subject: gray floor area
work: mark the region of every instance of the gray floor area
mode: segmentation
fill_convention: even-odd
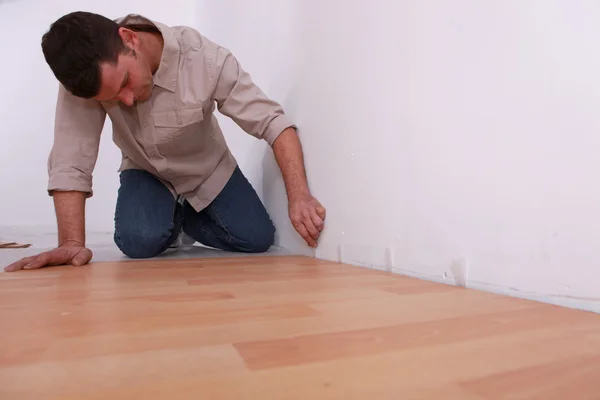
[[[56,233],[49,227],[43,229],[27,228],[0,227],[0,241],[7,241],[32,244],[32,247],[24,249],[0,249],[0,273],[4,267],[24,257],[31,256],[55,247],[57,240]],[[289,255],[293,253],[278,247],[273,247],[269,252],[261,254],[247,254],[227,252],[197,245],[187,246],[169,250],[156,259],[183,259],[202,258],[263,256],[268,255],[272,256]],[[121,253],[112,240],[112,232],[87,232],[87,244],[94,254],[94,262],[131,260]]]

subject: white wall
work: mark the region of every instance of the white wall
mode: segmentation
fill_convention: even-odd
[[[211,7],[199,7],[197,12],[214,21],[210,31],[244,56],[250,69],[286,107],[301,127],[311,188],[328,209],[327,228],[316,256],[443,281],[463,283],[475,287],[600,311],[598,284],[600,280],[599,226],[600,218],[600,111],[600,30],[600,8],[595,1],[530,0],[378,1],[351,6],[337,0],[285,2],[285,7],[272,0],[249,2],[222,0]],[[289,21],[292,9],[297,15],[283,30],[277,20]],[[264,193],[267,204],[274,194]],[[276,175],[269,166],[264,174]],[[281,225],[284,217],[278,213],[277,222]]]
[[[137,0],[105,0],[101,1],[51,0],[0,0],[0,52],[3,61],[0,65],[0,122],[0,176],[2,199],[0,203],[0,226],[38,227],[51,227],[55,225],[54,211],[51,199],[47,194],[47,159],[52,143],[57,83],[43,57],[40,45],[41,38],[54,20],[67,13],[79,10],[96,12],[113,19],[129,13],[137,13],[169,24],[180,25],[190,25],[193,21],[193,0],[172,0],[167,3]],[[118,148],[113,144],[110,124],[107,117],[107,124],[103,133],[100,153],[94,177],[95,196],[88,201],[87,221],[89,230],[112,230],[114,209],[118,179],[117,171],[121,157]]]

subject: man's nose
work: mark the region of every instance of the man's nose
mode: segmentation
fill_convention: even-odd
[[[124,91],[120,94],[119,99],[122,103],[123,103],[128,106],[132,106],[134,102],[134,96],[132,91]]]

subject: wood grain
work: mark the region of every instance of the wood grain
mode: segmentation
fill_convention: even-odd
[[[0,275],[0,399],[198,399],[459,399],[463,400],[554,399],[600,399],[600,315],[485,293],[304,257],[275,257],[223,259],[161,260],[94,264],[81,268],[62,267]]]

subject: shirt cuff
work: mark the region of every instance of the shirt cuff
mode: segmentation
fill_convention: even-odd
[[[54,191],[75,191],[87,193],[88,198],[93,196],[92,184],[89,179],[78,176],[66,175],[61,174],[59,175],[54,175],[50,177],[47,190],[49,195],[52,196]]]
[[[291,127],[296,128],[296,125],[291,122],[290,118],[286,114],[282,114],[273,119],[269,124],[264,135],[264,138],[271,147],[275,141],[284,130]]]

